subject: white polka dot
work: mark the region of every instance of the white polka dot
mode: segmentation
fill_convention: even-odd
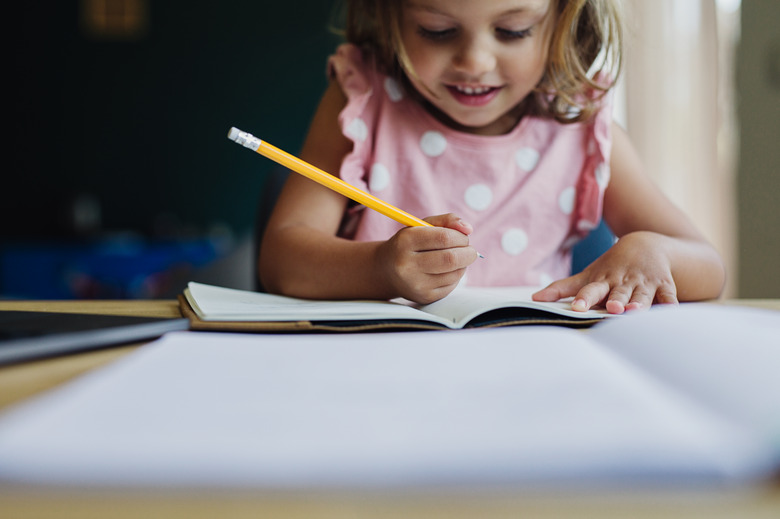
[[[372,167],[370,172],[369,189],[373,192],[379,192],[386,188],[390,183],[390,174],[388,169],[382,163],[375,163]]]
[[[355,118],[348,124],[345,130],[346,135],[355,139],[358,141],[365,141],[368,136],[368,129],[364,121],[359,118]]]
[[[595,229],[598,225],[597,223],[592,222],[588,220],[583,219],[583,220],[578,221],[577,226],[578,230],[585,232],[589,232]]]
[[[595,169],[595,176],[597,183],[602,190],[606,188],[609,182],[611,173],[609,165],[606,163],[602,163]]]
[[[428,131],[421,137],[420,144],[423,153],[430,157],[436,157],[442,154],[445,150],[447,146],[446,138],[438,131]]]
[[[492,202],[493,196],[492,190],[487,185],[481,184],[474,184],[467,189],[464,195],[464,199],[468,206],[475,210],[481,211],[487,209]]]
[[[532,171],[536,166],[539,160],[540,156],[538,151],[534,149],[525,147],[518,150],[515,154],[515,160],[518,167],[527,172]]]
[[[502,236],[501,241],[501,245],[503,249],[507,254],[515,256],[520,254],[527,248],[528,242],[527,234],[521,229],[517,228],[513,228],[506,231]]]
[[[399,83],[394,79],[389,77],[384,80],[384,88],[388,96],[391,101],[396,102],[400,101],[403,97],[403,91]]]
[[[570,187],[563,190],[559,196],[558,201],[559,206],[562,212],[568,215],[572,213],[574,208],[575,200],[576,196],[576,192],[574,187]]]

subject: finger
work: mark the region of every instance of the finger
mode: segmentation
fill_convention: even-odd
[[[672,284],[665,284],[657,290],[655,296],[655,301],[659,304],[671,304],[675,305],[679,304],[676,291],[676,287]]]
[[[449,213],[447,214],[432,216],[423,219],[434,226],[452,229],[457,231],[465,235],[469,235],[473,232],[473,228],[470,224],[454,213]]]
[[[605,308],[609,314],[622,314],[626,310],[626,306],[632,299],[635,288],[621,285],[622,286],[613,287],[610,292],[605,304]]]
[[[621,314],[625,312],[628,308],[625,304],[619,301],[615,300],[608,300],[605,304],[606,311],[610,314]]]
[[[398,250],[408,252],[414,254],[448,249],[460,247],[467,247],[469,243],[468,237],[458,231],[436,227],[407,227],[399,231],[394,238],[397,245]]]
[[[449,292],[458,286],[466,272],[466,268],[432,276],[432,280],[437,284],[437,290],[446,290]]]
[[[593,307],[605,299],[609,293],[610,289],[609,284],[603,281],[589,283],[577,292],[572,303],[572,309],[576,311],[586,311]]]
[[[632,311],[644,309],[651,307],[656,293],[657,287],[650,288],[643,286],[639,286],[635,288],[630,300],[625,307],[625,311]]]
[[[469,245],[468,237],[464,234],[456,230],[438,227],[434,228],[420,228],[413,229],[417,234],[418,241],[414,248],[418,251],[432,251],[448,249],[459,247],[465,247]]]
[[[477,258],[476,250],[472,247],[457,247],[440,250],[427,251],[419,253],[418,260],[418,265],[421,272],[430,275],[439,275],[458,271],[464,269],[473,263]]]
[[[428,304],[443,298],[453,291],[457,287],[465,273],[465,268],[457,271],[438,275],[428,276],[425,282],[428,288],[419,288],[414,291],[414,295],[410,295],[408,298],[422,304]]]
[[[546,302],[552,302],[575,295],[581,289],[583,285],[578,276],[573,276],[553,282],[546,287],[534,293],[531,298],[535,301]]]

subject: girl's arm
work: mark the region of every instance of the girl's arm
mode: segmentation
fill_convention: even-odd
[[[307,298],[348,299],[356,298],[383,299],[402,297],[425,303],[439,299],[454,289],[467,267],[476,257],[476,252],[469,246],[467,236],[471,231],[470,226],[453,215],[444,215],[425,219],[437,227],[404,228],[386,242],[359,242],[338,238],[337,232],[346,208],[346,198],[300,175],[290,174],[269,220],[260,250],[258,266],[262,285],[271,292]],[[328,172],[339,172],[343,158],[352,150],[352,142],[343,136],[338,124],[338,115],[347,101],[337,82],[332,82],[325,93],[315,114],[301,153],[301,158]]]
[[[625,132],[617,125],[613,123],[613,149],[610,163],[611,177],[604,199],[604,218],[619,238],[618,242],[581,273],[553,283],[535,295],[536,300],[550,301],[574,295],[573,309],[584,311],[595,305],[604,304],[610,313],[621,313],[625,310],[648,307],[653,303],[673,303],[717,298],[720,294],[725,283],[725,267],[719,255],[687,218],[642,172],[640,161]]]

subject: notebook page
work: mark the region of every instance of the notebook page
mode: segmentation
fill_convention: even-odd
[[[330,301],[308,300],[263,293],[232,289],[190,282],[185,294],[199,317],[204,320],[271,321],[326,320],[364,320],[391,319],[424,320],[445,325],[451,324],[451,320],[428,315],[408,305],[383,301]]]
[[[450,318],[461,327],[485,311],[506,307],[517,306],[523,308],[543,310],[555,314],[577,319],[588,319],[612,317],[603,310],[595,309],[584,312],[578,312],[571,309],[569,301],[547,302],[533,302],[532,295],[542,287],[459,287],[444,298],[433,303],[418,307],[429,314]]]

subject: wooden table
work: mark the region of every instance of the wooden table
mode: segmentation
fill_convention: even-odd
[[[667,488],[515,491],[509,490],[473,491],[466,490],[410,493],[378,492],[359,493],[279,492],[251,490],[116,490],[108,491],[82,488],[64,489],[0,483],[0,518],[110,518],[143,517],[177,518],[181,517],[272,518],[301,517],[338,518],[390,517],[395,518],[433,517],[451,518],[526,517],[556,518],[561,517],[634,518],[662,517],[723,518],[780,518],[780,480],[757,487],[720,489]],[[129,345],[0,368],[0,410],[61,384],[86,372],[114,361],[139,347],[142,343]],[[0,301],[0,310],[27,310],[169,317],[180,317],[177,304],[174,300],[137,301]],[[774,309],[780,311],[780,300],[733,300],[725,303]]]

